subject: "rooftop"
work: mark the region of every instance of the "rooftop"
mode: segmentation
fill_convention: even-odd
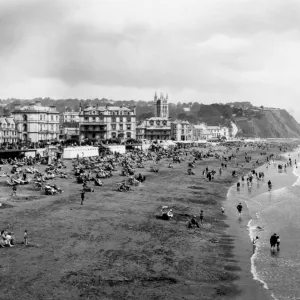
[[[123,107],[109,106],[91,106],[84,108],[83,111],[94,111],[92,110],[101,111],[130,111],[132,110],[127,107]]]
[[[29,111],[46,112],[53,112],[58,113],[58,110],[57,112],[56,107],[51,107],[36,105],[29,105],[27,106],[15,106],[15,107],[12,111],[12,113],[20,111]]]

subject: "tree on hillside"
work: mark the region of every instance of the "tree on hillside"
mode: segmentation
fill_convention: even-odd
[[[187,115],[187,114],[183,112],[184,113],[181,113],[177,115],[177,119],[181,120],[185,120],[193,124],[196,124],[198,119],[197,118],[196,116],[192,115]]]
[[[146,112],[148,113],[143,113],[140,115],[138,117],[139,120],[142,121],[152,117],[154,117],[154,113],[152,112]]]

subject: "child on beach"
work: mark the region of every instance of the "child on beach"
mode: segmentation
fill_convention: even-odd
[[[28,232],[26,229],[24,232],[24,243],[26,247],[28,244]]]

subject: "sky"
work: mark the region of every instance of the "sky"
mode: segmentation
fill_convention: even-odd
[[[253,105],[286,108],[300,123],[300,108],[299,104],[300,86],[300,1],[287,0],[112,0],[0,0],[0,98],[19,98],[50,97],[55,99],[68,98],[107,98],[115,100],[152,100],[155,92],[168,94],[171,102],[197,102],[207,104],[240,101],[250,101]]]

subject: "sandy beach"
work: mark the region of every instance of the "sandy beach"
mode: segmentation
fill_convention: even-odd
[[[259,283],[254,281],[250,269],[250,259],[252,252],[252,247],[247,231],[247,214],[246,210],[241,223],[237,223],[235,207],[226,207],[226,197],[229,187],[233,185],[238,178],[232,178],[232,171],[236,170],[238,176],[253,169],[253,163],[258,159],[262,163],[265,159],[261,149],[248,148],[240,148],[235,160],[229,161],[221,176],[217,173],[214,180],[209,181],[201,174],[205,168],[218,170],[222,162],[214,157],[196,161],[195,175],[186,175],[189,153],[181,164],[174,164],[174,169],[166,168],[171,160],[163,159],[159,164],[159,173],[150,172],[150,167],[154,162],[145,162],[145,168],[136,170],[146,176],[146,180],[140,187],[134,187],[132,192],[122,193],[116,191],[116,183],[123,179],[118,169],[112,178],[104,179],[104,187],[95,187],[95,193],[88,193],[83,206],[80,205],[80,185],[75,182],[70,161],[66,163],[70,179],[56,179],[53,181],[65,191],[59,196],[46,196],[29,185],[19,187],[17,199],[7,200],[12,189],[5,184],[5,178],[1,178],[1,201],[4,205],[0,209],[2,228],[15,232],[18,244],[12,248],[3,248],[0,270],[3,299],[184,299],[267,299],[264,291]],[[204,212],[204,221],[200,228],[187,229],[187,222],[196,214],[198,222],[201,208]],[[174,220],[166,221],[157,218],[163,205],[169,206],[174,212]],[[27,228],[31,246],[26,248],[23,244],[23,232]],[[262,151],[268,153],[279,153],[278,146]],[[252,158],[251,162],[244,163],[244,155],[245,150]],[[2,171],[9,171],[12,166],[3,166]],[[224,204],[226,209],[225,216],[221,212],[221,208]]]

